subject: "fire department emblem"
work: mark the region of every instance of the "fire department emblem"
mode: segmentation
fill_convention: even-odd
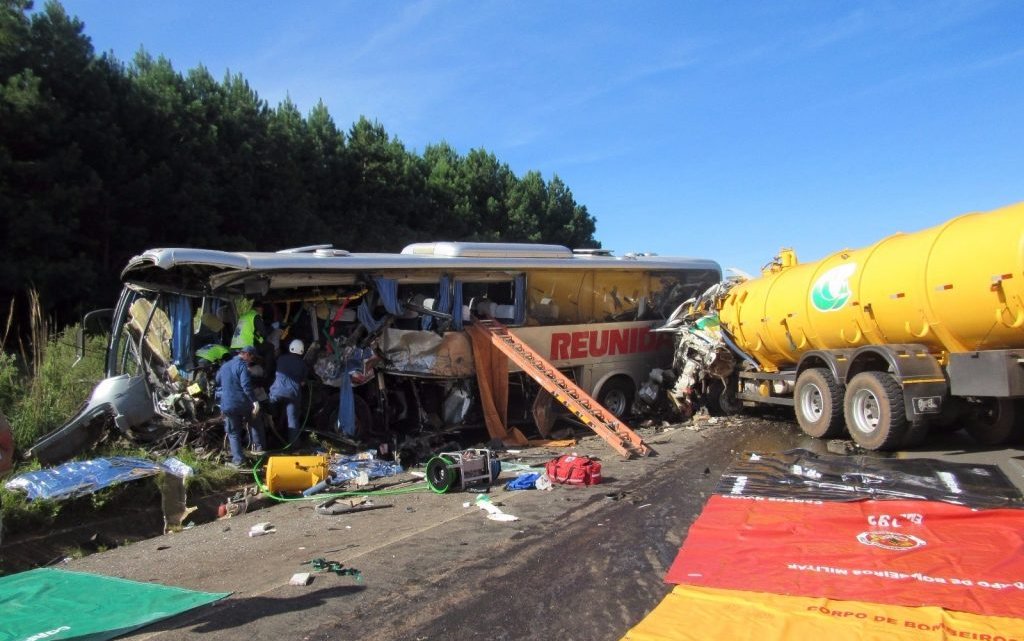
[[[892,532],[878,531],[871,532],[863,532],[857,535],[857,539],[861,544],[878,547],[889,550],[902,551],[909,550],[925,546],[927,543],[923,539],[909,534]]]

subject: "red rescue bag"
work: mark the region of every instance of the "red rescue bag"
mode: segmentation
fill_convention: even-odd
[[[593,485],[601,482],[601,463],[586,456],[570,455],[563,455],[546,463],[546,473],[552,482],[573,485]]]

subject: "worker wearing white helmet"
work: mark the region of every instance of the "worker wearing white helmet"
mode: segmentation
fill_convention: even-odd
[[[270,401],[284,405],[290,444],[298,442],[300,435],[300,409],[302,394],[302,388],[308,376],[308,368],[302,357],[305,351],[305,344],[300,339],[293,339],[288,346],[288,352],[283,354],[279,357],[274,381],[269,390]]]

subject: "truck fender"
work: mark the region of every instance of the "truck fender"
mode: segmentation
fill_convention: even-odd
[[[890,371],[903,390],[907,420],[913,422],[919,422],[927,418],[938,416],[948,395],[949,387],[947,376],[937,360],[924,345],[917,344],[866,345],[855,350],[850,359],[850,363],[844,379],[847,384],[856,375],[864,371]]]
[[[847,371],[852,360],[852,356],[856,350],[852,349],[822,350],[812,350],[802,355],[796,370],[797,379],[804,370],[811,368],[825,368],[829,370],[834,380],[847,382]]]

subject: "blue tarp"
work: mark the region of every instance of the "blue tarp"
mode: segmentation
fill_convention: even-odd
[[[364,470],[369,478],[377,478],[395,475],[401,473],[403,469],[400,464],[377,459],[372,450],[361,454],[343,458],[333,461],[329,464],[330,474],[334,483],[355,478]]]
[[[44,499],[58,501],[88,495],[111,485],[156,475],[164,472],[179,476],[190,474],[192,470],[176,459],[170,458],[161,463],[141,458],[116,456],[85,461],[74,461],[50,468],[21,474],[6,483],[6,490],[25,492],[30,500]]]
[[[520,490],[535,489],[537,480],[541,477],[541,473],[526,473],[518,476],[505,484],[504,489],[509,490]]]

